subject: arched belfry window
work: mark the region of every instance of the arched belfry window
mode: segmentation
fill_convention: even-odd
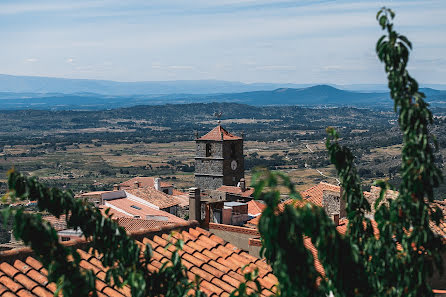
[[[210,143],[206,143],[206,157],[210,157],[212,154],[211,148],[211,144]]]

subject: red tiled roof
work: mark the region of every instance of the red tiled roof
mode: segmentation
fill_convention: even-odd
[[[146,219],[148,215],[149,216],[155,216],[166,217],[168,222],[180,223],[184,223],[184,220],[176,216],[165,211],[155,209],[141,203],[139,203],[128,198],[120,198],[122,199],[107,200],[103,208],[104,209],[109,207],[111,208],[110,212],[114,214],[121,211],[122,215],[117,214],[117,217],[123,217],[138,216],[142,219]]]
[[[260,215],[258,216],[257,216],[250,220],[246,222],[246,226],[248,227],[257,228],[257,226],[259,223],[259,222],[261,215]]]
[[[142,219],[138,219],[127,217],[117,217],[115,220],[118,225],[124,228],[127,232],[131,232],[141,230],[154,229],[158,227],[162,227],[167,226],[175,224],[174,223],[170,221],[161,221]]]
[[[183,207],[189,206],[189,197],[188,193],[185,193],[181,191],[174,189],[173,190],[172,195],[180,201],[180,206]]]
[[[155,271],[165,262],[169,260],[175,248],[173,244],[180,238],[184,241],[184,248],[179,252],[183,264],[187,269],[187,276],[193,282],[196,276],[200,276],[200,290],[210,296],[228,296],[244,279],[244,273],[258,269],[259,273],[258,281],[264,289],[261,296],[268,296],[274,293],[277,279],[272,273],[271,267],[262,260],[252,256],[229,243],[219,237],[189,223],[188,225],[170,226],[155,230],[148,230],[133,232],[129,234],[143,244],[147,243],[151,244],[153,251],[152,261],[148,265],[149,269]],[[28,248],[23,248],[0,253],[0,285],[0,295],[5,296],[52,296],[56,289],[56,284],[48,282],[46,269],[32,255],[32,251]],[[127,285],[120,289],[112,287],[105,282],[106,269],[102,265],[100,257],[86,252],[81,248],[85,248],[86,240],[74,240],[70,245],[74,246],[82,259],[80,263],[83,268],[93,270],[97,276],[96,286],[99,296],[131,296],[130,289]],[[256,288],[253,282],[247,284],[249,294]],[[173,228],[181,227],[184,231],[169,233]],[[243,273],[241,267],[246,267]]]
[[[261,214],[262,212],[266,207],[267,206],[263,203],[257,200],[252,200],[248,202],[248,214],[256,216]]]
[[[65,230],[67,229],[66,216],[67,215],[61,215],[60,218],[50,215],[45,215],[47,216],[42,216],[42,219],[50,223],[53,228],[57,231]]]
[[[173,189],[172,194],[172,195],[177,196],[184,196],[188,197],[188,193],[186,193],[176,189]]]
[[[325,190],[329,190],[337,192],[340,192],[340,186],[338,186],[323,182],[320,182],[319,184],[312,187],[300,193],[302,197],[302,198],[318,206],[322,207],[323,191]]]
[[[292,204],[296,207],[301,207],[310,201],[304,201],[292,199],[289,199],[279,204],[278,207],[279,211],[283,211],[284,210],[284,206],[288,204]],[[259,215],[254,218],[248,221],[247,220],[246,226],[252,228],[257,228],[261,215]]]
[[[160,209],[164,209],[172,206],[179,205],[181,202],[176,197],[166,194],[151,187],[145,187],[143,188],[125,189],[125,192],[135,196],[144,200],[160,208]]]
[[[155,183],[155,178],[153,177],[135,177],[131,179],[126,181],[119,184],[120,187],[125,187],[125,188],[129,187],[131,188],[135,187],[135,182],[139,182],[141,184],[138,186],[143,187],[154,187]],[[171,187],[174,185],[161,181],[161,187]]]
[[[218,125],[213,129],[205,135],[197,139],[198,140],[212,140],[216,141],[227,140],[241,140],[242,138],[231,134],[220,125]]]
[[[247,187],[245,191],[242,191],[240,187],[234,186],[228,186],[224,185],[220,187],[216,190],[223,192],[234,194],[239,196],[249,198],[247,197],[252,197],[252,196],[254,192],[254,188]]]
[[[113,219],[120,217],[124,217],[133,218],[134,216],[117,210],[109,207],[104,206],[100,206],[99,208],[102,214],[102,215],[107,216],[106,211],[108,211],[108,215],[112,215],[113,217]]]

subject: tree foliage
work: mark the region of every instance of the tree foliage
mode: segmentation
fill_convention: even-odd
[[[377,19],[385,34],[377,42],[376,50],[378,57],[384,64],[403,137],[402,164],[402,180],[398,197],[380,204],[390,186],[384,180],[376,183],[382,188],[380,198],[374,205],[370,205],[364,195],[351,151],[338,143],[338,135],[334,129],[328,128],[327,148],[331,162],[335,165],[343,189],[341,198],[346,200],[348,224],[346,235],[340,235],[332,221],[320,207],[307,203],[300,207],[290,204],[281,206],[278,186],[283,185],[288,188],[290,197],[303,204],[302,199],[287,176],[281,173],[264,170],[258,171],[253,178],[255,190],[254,196],[264,200],[267,206],[262,215],[258,227],[262,237],[262,255],[267,259],[279,281],[277,288],[277,296],[327,296],[330,292],[337,296],[432,296],[432,291],[427,281],[435,267],[441,270],[440,252],[443,246],[440,238],[433,233],[429,226],[432,221],[438,224],[441,217],[439,210],[431,207],[434,187],[438,186],[442,178],[440,172],[434,163],[434,151],[435,139],[429,135],[428,125],[432,123],[432,115],[416,82],[406,70],[411,44],[408,39],[394,31],[392,21],[395,15],[391,10],[384,8],[378,12]],[[108,218],[104,217],[98,209],[82,200],[74,199],[72,192],[46,187],[34,178],[28,178],[13,170],[8,174],[9,198],[36,200],[40,211],[48,212],[58,217],[66,215],[68,227],[81,230],[89,242],[90,252],[99,254],[103,265],[107,268],[107,281],[116,286],[129,285],[133,296],[184,296],[193,290],[196,296],[202,295],[196,282],[189,282],[178,252],[174,252],[170,262],[166,262],[158,272],[148,271],[147,264],[151,258],[151,245],[141,246],[126,235],[125,230]],[[75,249],[59,243],[56,231],[37,214],[27,213],[21,208],[9,207],[2,212],[14,219],[14,235],[32,248],[36,256],[48,270],[48,280],[56,283],[65,296],[96,296],[94,272],[80,268],[81,257]],[[253,281],[258,289],[248,295],[245,282],[241,284],[231,296],[260,296],[261,287],[254,272],[245,274],[246,281]],[[318,258],[324,269],[324,275],[315,268],[313,255],[306,245],[309,239],[318,252]],[[372,222],[366,215],[373,207],[379,235],[375,234]],[[183,243],[179,240],[176,244],[179,250]]]
[[[279,183],[289,187],[290,195],[300,199],[287,177],[277,173],[260,172],[255,181],[256,194],[264,199],[268,206],[260,220],[259,228],[263,241],[263,254],[272,266],[279,281],[280,294],[284,296],[326,296],[330,291],[336,296],[433,296],[427,279],[433,274],[434,266],[442,272],[441,253],[443,240],[431,230],[429,225],[431,221],[438,224],[442,214],[439,209],[431,206],[433,199],[433,189],[438,186],[442,178],[440,171],[434,164],[434,149],[435,139],[429,134],[428,125],[432,123],[432,115],[422,93],[418,91],[418,84],[406,70],[411,44],[408,39],[394,30],[392,21],[395,15],[391,10],[384,8],[377,13],[377,20],[386,33],[377,42],[376,51],[379,59],[384,63],[389,83],[390,94],[393,99],[403,137],[402,162],[402,181],[397,198],[380,204],[390,186],[386,181],[377,181],[377,185],[381,187],[380,197],[372,207],[364,196],[351,151],[338,143],[338,134],[331,128],[327,129],[329,136],[326,143],[331,161],[336,167],[343,190],[341,199],[346,199],[348,224],[345,236],[340,236],[322,209],[309,204],[296,209],[293,205],[285,205],[283,211],[278,210],[279,194],[277,187]],[[304,237],[309,237],[318,251],[318,257],[325,270],[325,275],[319,275],[312,266],[313,258],[302,242]],[[379,236],[375,236],[371,220],[365,216],[374,207],[375,215]]]

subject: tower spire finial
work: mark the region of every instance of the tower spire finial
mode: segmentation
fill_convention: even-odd
[[[220,125],[221,121],[220,119],[222,115],[222,112],[214,112],[214,116],[218,119],[217,120],[218,125]]]

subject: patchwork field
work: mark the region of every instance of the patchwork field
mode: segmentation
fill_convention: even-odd
[[[286,172],[300,191],[322,181],[337,183],[335,171],[328,158],[325,146],[326,126],[334,126],[341,136],[340,142],[353,150],[358,171],[367,189],[375,180],[385,178],[398,187],[401,143],[401,133],[395,121],[394,112],[387,110],[369,110],[345,107],[321,109],[295,107],[254,107],[238,104],[209,104],[197,104],[150,106],[99,111],[0,111],[0,120],[3,124],[0,128],[0,193],[6,191],[6,172],[12,167],[32,176],[37,176],[43,181],[53,186],[68,188],[76,192],[111,189],[114,184],[136,176],[159,176],[179,189],[186,189],[194,185],[194,158],[195,150],[194,135],[204,135],[216,125],[216,119],[211,115],[216,111],[223,110],[222,125],[232,133],[245,136],[245,176],[249,183],[253,169],[259,166]],[[437,155],[437,165],[445,172],[446,148],[446,137],[443,132],[446,128],[446,110],[436,109],[436,122],[432,127],[432,133],[437,136],[440,149]],[[443,183],[437,193],[437,198],[442,199],[446,197],[446,187]]]

